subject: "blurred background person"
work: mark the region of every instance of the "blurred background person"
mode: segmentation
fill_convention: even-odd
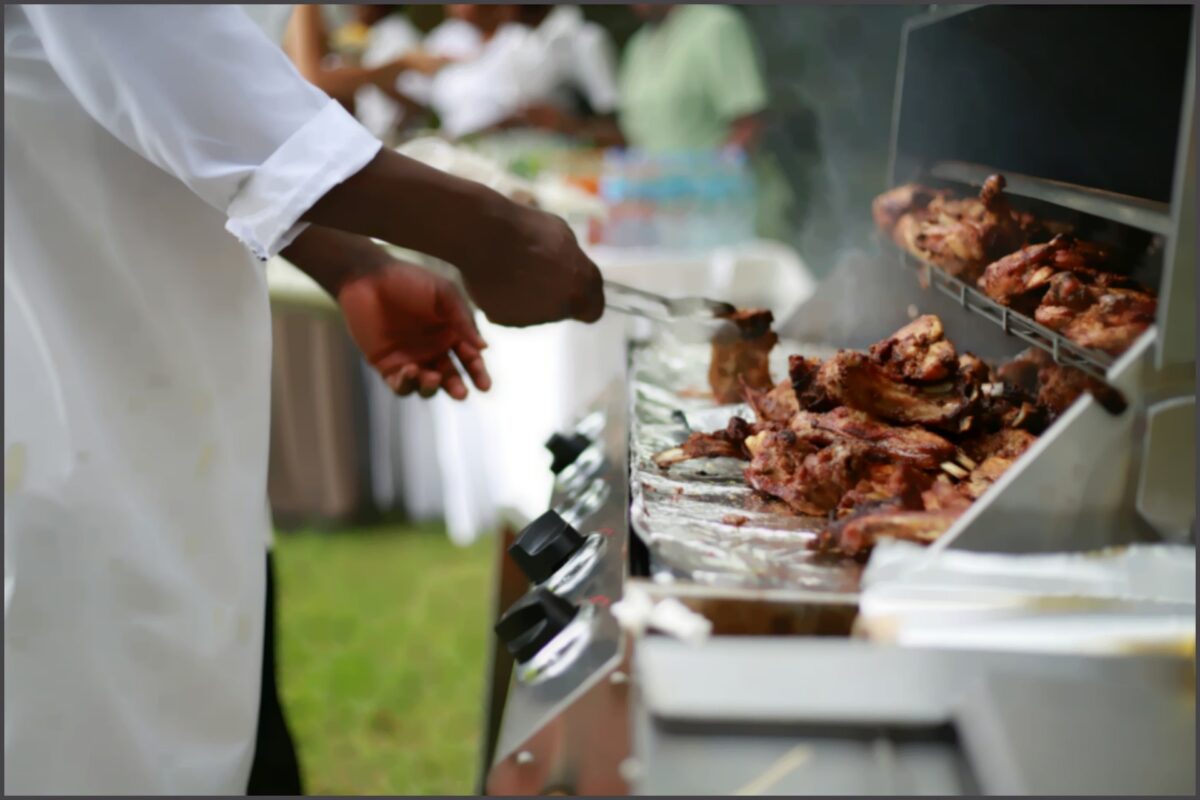
[[[477,17],[474,4],[448,4],[443,7],[443,19],[425,35],[421,45],[430,54],[447,57],[460,62],[468,61],[478,55],[486,41],[495,33],[500,25],[488,24],[487,17]],[[414,71],[402,75],[399,86],[405,94],[425,105],[429,105],[432,86],[432,77]]]
[[[601,27],[586,20],[579,8],[573,6],[487,5],[455,6],[456,17],[475,26],[482,40],[478,54],[445,70],[432,81],[430,101],[448,135],[455,138],[506,128],[532,128],[577,137],[604,128],[591,125],[591,119],[613,119],[617,107],[616,56],[610,37]]]
[[[533,93],[507,122],[511,126],[528,126],[588,140],[601,146],[619,144],[623,141],[615,124],[618,101],[616,49],[608,32],[598,24],[586,20],[578,6],[527,5],[520,6],[519,21],[534,31],[531,46],[541,50],[532,60],[534,75],[524,78],[528,81],[540,76],[543,83],[542,92]]]
[[[776,238],[787,236],[791,194],[772,158],[758,148],[768,112],[768,94],[754,38],[739,11],[725,6],[636,4],[631,8],[645,22],[627,43],[619,73],[620,102],[619,121],[624,138],[631,147],[650,152],[710,151],[726,147],[749,154],[757,181],[757,228],[760,235]]]
[[[284,37],[283,48],[303,76],[353,112],[357,95],[361,89],[372,88],[401,104],[410,102],[395,86],[401,73],[412,71],[427,75],[435,74],[450,61],[447,57],[429,54],[417,45],[418,33],[401,15],[392,13],[396,7],[387,5],[352,5],[354,23],[331,32],[320,4],[297,4],[294,9]],[[335,52],[333,33],[341,33],[343,47],[341,56]],[[361,55],[371,47],[374,38],[375,46],[370,64]],[[396,52],[392,58],[380,59],[378,53]],[[347,57],[347,52],[357,54],[359,58]]]

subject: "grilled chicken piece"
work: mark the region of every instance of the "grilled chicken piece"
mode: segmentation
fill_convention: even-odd
[[[864,557],[879,539],[887,537],[927,544],[934,541],[947,531],[960,514],[962,510],[868,510],[840,521],[827,534],[825,546],[846,556]]]
[[[962,442],[963,449],[953,461],[944,462],[941,466],[943,474],[922,493],[922,500],[925,510],[961,510],[978,498],[1036,441],[1036,437],[1023,430],[1003,429],[995,433],[975,436]]]
[[[946,340],[940,319],[934,315],[923,315],[902,328],[890,337],[870,346],[869,353],[889,374],[897,379],[921,383],[944,381],[953,375],[957,367],[957,356],[953,344]]]
[[[947,530],[960,513],[985,492],[1037,438],[1032,432],[1045,422],[1046,408],[1079,377],[1103,388],[1080,372],[1055,365],[1041,350],[1031,350],[994,370],[971,353],[955,354],[936,316],[919,318],[865,353],[842,350],[827,361],[799,356],[789,358],[789,378],[773,386],[752,385],[738,376],[739,384],[757,419],[753,423],[733,417],[726,429],[709,434],[693,433],[683,445],[654,457],[663,468],[690,458],[732,457],[750,461],[743,472],[747,485],[796,514],[841,518],[824,532],[822,541],[836,551],[861,557],[883,535],[929,543]],[[927,426],[948,432],[944,435],[927,430]]]
[[[750,406],[759,422],[769,421],[786,425],[793,416],[801,410],[791,380],[784,380],[777,384],[773,388],[766,392],[748,387],[744,389],[746,403]]]
[[[1050,355],[1037,348],[1030,348],[997,368],[997,375],[1006,383],[1017,387],[1035,397],[1038,408],[1044,411],[1050,421],[1068,408],[1085,392],[1091,393],[1103,406],[1118,412],[1124,407],[1124,399],[1108,386],[1077,369],[1056,364]]]
[[[973,405],[969,386],[954,384],[931,387],[917,387],[894,380],[886,371],[864,354],[852,351],[839,351],[836,355],[825,362],[817,379],[828,395],[846,406],[863,411],[890,422],[909,424],[922,424],[949,430],[958,430],[959,419]]]
[[[798,411],[783,421],[791,432],[807,447],[817,449],[827,447],[839,441],[849,440],[868,449],[875,459],[935,471],[941,463],[954,457],[957,448],[943,437],[919,427],[900,427],[890,425],[865,413],[843,406],[822,414]],[[735,416],[725,430],[709,433],[692,433],[684,444],[659,454],[653,459],[663,469],[689,459],[718,457],[751,458],[751,453],[745,444],[748,437],[766,430],[774,430],[775,420],[753,425]]]
[[[789,370],[789,377],[798,407],[806,411],[826,411],[836,406],[837,402],[827,394],[819,379],[822,363],[821,359],[792,355],[788,358]]]
[[[971,472],[961,485],[962,492],[972,500],[978,499],[1012,464],[1015,458],[1006,458],[998,456],[994,456],[987,459]]]
[[[1088,283],[1084,277],[1073,273],[1060,273],[1053,278],[1046,294],[1035,313],[1035,320],[1082,346],[1118,356],[1154,322],[1157,308],[1157,299],[1147,292],[1135,289],[1106,287]]]
[[[1003,193],[1004,178],[994,174],[986,179],[977,199],[956,199],[934,198],[924,209],[911,212],[898,220],[893,230],[893,237],[900,246],[951,275],[974,283],[992,261],[1023,246],[1046,233],[1031,215],[1014,212]]]
[[[879,463],[869,465],[867,476],[841,498],[838,511],[843,515],[865,507],[918,510],[923,509],[922,495],[933,483],[932,475],[902,463]]]
[[[917,184],[906,184],[890,190],[876,197],[872,204],[872,212],[875,223],[880,230],[888,234],[892,234],[899,220],[906,214],[926,209],[934,199],[946,198],[946,191],[933,189]]]
[[[947,475],[942,474],[921,494],[921,501],[925,511],[948,511],[961,512],[971,505],[972,500],[962,489],[960,484],[953,482]]]
[[[955,446],[941,436],[919,427],[899,427],[888,424],[864,412],[843,406],[826,413],[812,416],[810,424],[817,429],[860,441],[870,446],[878,455],[923,469],[936,470],[939,464],[953,457],[955,452]]]
[[[1042,367],[1053,364],[1052,359],[1039,348],[1029,348],[1012,358],[996,367],[995,373],[997,378],[1007,385],[1020,390],[1032,397],[1036,397],[1039,384],[1038,375]]]
[[[977,419],[979,423],[976,430],[980,432],[994,431],[1012,428],[1034,433],[1042,432],[1051,420],[1048,410],[1036,402],[1036,373],[1035,369],[1032,389],[1027,389],[1019,385],[1008,383],[999,378],[982,384],[978,407]]]
[[[870,461],[865,446],[846,440],[838,441],[826,447],[820,447],[789,430],[765,433],[746,442],[754,456],[744,475],[748,484],[758,490],[782,500],[793,510],[803,515],[822,516],[836,508],[842,497],[864,477]]]
[[[1026,314],[1032,314],[1049,287],[1053,276],[1062,271],[1097,275],[1109,262],[1109,252],[1099,245],[1060,234],[1047,243],[1029,245],[990,264],[978,282],[979,288],[993,300]]]
[[[961,443],[962,450],[975,462],[981,462],[993,456],[1015,460],[1037,440],[1036,436],[1026,431],[1017,429],[1002,429],[996,432],[971,438]]]
[[[767,310],[738,310],[727,318],[737,326],[740,335],[727,339],[719,338],[713,342],[709,373],[709,384],[718,403],[727,404],[742,401],[744,387],[768,391],[773,385],[769,368],[769,354],[779,339],[771,329],[773,314]]]
[[[1031,245],[1006,256],[988,266],[978,282],[978,286],[985,294],[1003,305],[1009,306],[1027,314],[1031,313],[1048,287],[1050,279],[1057,271],[1051,264],[1057,251],[1061,249],[1064,237],[1057,237],[1049,243]]]
[[[692,432],[682,446],[664,451],[652,457],[659,468],[667,469],[674,464],[691,459],[724,457],[749,460],[750,456],[745,444],[746,439],[754,433],[754,428],[745,420],[736,416],[731,418],[725,429],[710,433]]]

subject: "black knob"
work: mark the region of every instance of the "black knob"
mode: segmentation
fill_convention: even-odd
[[[508,550],[510,557],[533,583],[541,583],[553,575],[584,543],[584,538],[555,511],[549,510],[525,527]]]
[[[576,460],[590,444],[590,440],[585,436],[579,433],[573,433],[566,435],[554,433],[544,445],[550,451],[553,457],[551,471],[557,474]]]
[[[573,620],[578,610],[573,604],[545,589],[538,588],[517,601],[493,628],[512,656],[519,662],[526,662],[535,655]]]

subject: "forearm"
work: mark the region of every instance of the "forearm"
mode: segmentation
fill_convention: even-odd
[[[285,258],[312,278],[335,299],[347,282],[381,268],[394,260],[385,250],[366,237],[312,224],[281,253]]]
[[[358,173],[329,191],[305,213],[302,220],[322,226],[374,238],[442,259],[466,271],[485,260],[489,240],[508,225],[519,210],[513,202],[483,185],[456,177],[389,150],[384,149]]]

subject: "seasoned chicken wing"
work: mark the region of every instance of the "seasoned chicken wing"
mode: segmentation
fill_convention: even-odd
[[[870,346],[869,353],[889,374],[898,379],[921,383],[929,383],[943,381],[951,377],[957,368],[958,358],[953,344],[946,340],[940,319],[933,315],[923,315],[902,328],[890,337]]]
[[[1091,281],[1089,276],[1063,272],[1053,277],[1045,295],[1035,313],[1035,320],[1082,346],[1118,356],[1154,322],[1157,308],[1157,299],[1143,290],[1107,286]]]
[[[951,275],[974,283],[992,261],[1046,235],[1046,231],[1030,214],[1014,212],[1003,193],[1004,177],[992,174],[984,183],[978,198],[962,199],[948,199],[943,196],[935,197],[924,207],[908,213],[897,220],[892,230],[893,239],[903,248]]]
[[[779,338],[771,329],[773,314],[768,310],[755,309],[738,311],[728,318],[737,326],[738,335],[728,337],[720,337],[712,343],[712,354],[708,376],[710,387],[718,403],[726,404],[739,402],[743,397],[744,387],[769,391],[773,384],[769,368],[769,355]]]

